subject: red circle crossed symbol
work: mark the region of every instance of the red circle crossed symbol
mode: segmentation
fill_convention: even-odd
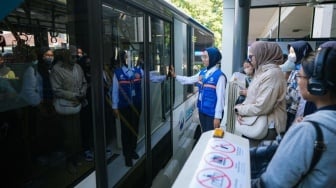
[[[204,169],[198,172],[197,177],[196,176],[198,183],[199,183],[204,187],[208,188],[212,188],[216,187],[221,188],[227,188],[231,187],[231,181],[229,177],[223,172],[217,169],[207,168],[208,169]]]

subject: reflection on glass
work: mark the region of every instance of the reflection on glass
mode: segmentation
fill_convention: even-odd
[[[76,100],[85,98],[86,89],[81,90],[81,95],[73,95],[74,93],[68,90],[59,91],[53,89],[50,79],[50,75],[56,63],[63,61],[77,61],[69,54],[65,57],[55,51],[69,50],[69,43],[75,44],[76,38],[82,35],[81,31],[87,28],[87,12],[77,12],[81,17],[82,26],[74,24],[77,18],[73,13],[73,1],[62,2],[58,1],[52,2],[38,0],[22,3],[21,7],[17,8],[7,15],[5,19],[0,20],[0,43],[1,49],[0,56],[0,143],[2,147],[2,155],[0,165],[5,174],[2,178],[2,187],[65,187],[72,186],[76,180],[84,176],[93,169],[93,162],[85,160],[83,143],[88,139],[82,135],[84,124],[81,120],[83,116],[82,112],[86,107],[82,106],[81,111],[74,116],[63,116],[56,112],[54,106],[55,96]],[[79,75],[84,70],[76,64],[77,70],[73,72],[71,66],[68,67],[69,72]],[[76,148],[67,148],[75,137],[78,138]],[[75,156],[68,153],[68,149],[76,152],[76,158],[71,164],[67,163]],[[66,72],[60,71],[58,76],[69,76]],[[61,82],[61,86],[70,87],[69,82]],[[69,131],[70,127],[78,130],[76,132]],[[88,126],[92,126],[92,122],[87,121]],[[68,119],[67,125],[61,122]],[[68,17],[75,18],[69,22]],[[88,134],[92,137],[92,131]],[[79,88],[70,88],[75,90]],[[82,83],[81,79],[78,84]]]
[[[187,32],[187,25],[184,23],[177,20],[175,20],[174,23],[174,33],[179,33],[179,34],[175,36],[175,41],[179,41],[178,43],[174,43],[175,54],[174,57],[175,58],[174,63],[175,71],[177,75],[182,75],[187,76],[188,74],[187,66],[188,56],[187,43],[188,39]],[[186,86],[179,84],[175,84],[174,103],[174,107],[176,107],[182,103],[186,97],[187,95],[187,89],[191,86]]]
[[[150,46],[151,52],[151,56],[152,62],[150,67],[150,71],[158,75],[167,75],[167,69],[171,62],[170,57],[171,53],[170,46],[171,41],[170,34],[171,31],[169,23],[151,16],[150,22],[151,27],[150,30],[152,35],[151,40],[152,42]],[[170,85],[168,82],[164,82],[161,84],[151,82],[150,87],[150,93],[151,99],[150,103],[151,119],[151,130],[153,131],[159,127],[166,118],[166,114],[169,112],[170,104]]]
[[[108,165],[108,169],[111,185],[117,183],[125,174],[129,168],[133,166],[138,162],[138,158],[143,157],[145,152],[145,125],[144,108],[144,97],[150,94],[150,99],[149,104],[146,108],[150,110],[151,118],[148,122],[152,125],[150,130],[155,131],[161,125],[170,109],[170,90],[169,83],[165,81],[168,68],[171,62],[170,58],[171,54],[170,45],[171,41],[170,32],[171,34],[170,24],[154,17],[149,17],[148,22],[150,35],[149,42],[149,56],[145,56],[144,52],[144,18],[143,13],[131,7],[125,7],[116,3],[112,5],[107,4],[103,4],[104,39],[104,63],[103,78],[105,86],[107,137],[108,146],[113,152],[113,156]],[[144,86],[145,82],[149,84],[150,90],[146,91]],[[149,71],[149,79],[145,81],[145,72]],[[130,117],[132,113],[135,117]]]

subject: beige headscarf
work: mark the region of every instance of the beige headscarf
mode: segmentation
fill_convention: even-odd
[[[255,58],[257,65],[256,70],[261,65],[271,64],[275,64],[279,65],[283,63],[283,54],[281,49],[279,45],[278,44],[273,42],[257,41],[252,44],[250,48],[250,52],[255,56]]]

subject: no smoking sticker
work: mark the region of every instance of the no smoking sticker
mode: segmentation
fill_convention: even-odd
[[[231,187],[231,181],[227,174],[217,169],[213,169],[209,168],[208,169],[204,169],[198,172],[197,176],[197,180],[199,184],[203,187],[210,188],[227,188]]]
[[[213,140],[215,141],[211,143],[211,148],[215,150],[227,153],[230,153],[235,152],[236,149],[234,145],[227,141],[220,139],[215,139],[217,140]]]
[[[216,152],[211,152],[205,155],[205,161],[210,165],[216,167],[223,168],[227,169],[232,167],[234,163],[232,159],[228,156],[222,153]]]

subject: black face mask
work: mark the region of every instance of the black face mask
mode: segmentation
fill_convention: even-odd
[[[70,62],[68,63],[72,64],[76,63],[78,60],[77,55],[72,55],[71,58]]]
[[[4,67],[5,65],[5,60],[4,59],[0,60],[3,62],[1,63],[0,64],[0,68]]]
[[[55,58],[49,57],[43,59],[44,61],[47,65],[51,65],[54,59]]]

